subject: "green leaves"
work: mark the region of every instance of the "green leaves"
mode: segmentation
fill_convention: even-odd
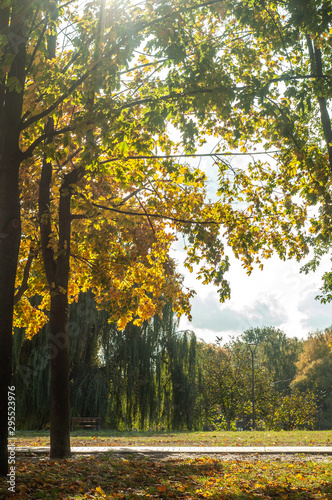
[[[12,76],[10,77],[9,77],[6,83],[6,85],[9,91],[11,92],[15,92],[20,93],[22,90],[22,85],[20,81],[17,77]]]

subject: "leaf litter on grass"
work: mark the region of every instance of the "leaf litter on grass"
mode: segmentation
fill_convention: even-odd
[[[107,454],[92,456],[77,456],[61,461],[39,458],[18,460],[16,464],[16,493],[8,494],[7,485],[4,479],[0,479],[0,500],[10,498],[15,500],[44,498],[51,499],[81,500],[88,499],[137,499],[141,498],[180,499],[184,500],[209,498],[218,499],[326,499],[332,499],[332,462],[329,458],[313,460],[302,457],[283,459],[253,456],[237,458],[224,456],[216,457],[203,456],[175,458],[171,456],[157,460],[130,455],[125,458]]]

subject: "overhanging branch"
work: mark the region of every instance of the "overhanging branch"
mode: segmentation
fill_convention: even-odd
[[[16,305],[19,301],[25,292],[29,288],[28,284],[28,280],[31,267],[33,261],[37,254],[37,251],[33,245],[31,245],[27,261],[24,270],[22,282],[19,288],[14,297],[14,305]]]
[[[133,155],[125,157],[113,157],[103,161],[99,164],[104,164],[120,160],[126,161],[131,160],[157,159],[187,158],[192,157],[208,157],[217,158],[220,156],[229,156],[227,157],[236,156],[249,156],[256,155],[273,154],[278,153],[282,150],[269,150],[271,151],[247,152],[243,153],[233,152],[218,153],[192,154],[179,154],[157,155]]]
[[[45,133],[40,136],[23,152],[22,151],[21,159],[25,159],[32,156],[34,149],[40,144],[47,139],[50,139],[62,134],[73,130],[73,128],[71,127],[65,127],[65,128],[57,130],[55,130],[49,133]]]
[[[212,220],[204,221],[189,219],[182,219],[161,214],[149,213],[145,211],[144,212],[128,211],[120,210],[116,208],[105,206],[94,202],[90,203],[97,208],[125,215],[136,216],[164,219],[179,223],[188,224],[197,224],[208,225],[212,224],[216,225],[220,225],[221,223]]]

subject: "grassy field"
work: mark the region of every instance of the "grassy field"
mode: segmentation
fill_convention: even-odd
[[[132,456],[122,458],[106,454],[92,457],[77,457],[57,462],[44,458],[26,458],[16,462],[16,484],[15,493],[8,493],[6,479],[0,479],[0,499],[61,499],[72,500],[95,499],[179,499],[186,500],[210,498],[215,500],[266,499],[323,499],[327,500],[332,498],[332,460],[325,457],[318,457],[308,460],[304,457],[252,457],[237,459],[225,456],[217,459],[208,457],[151,459]]]
[[[75,431],[71,433],[71,446],[78,446],[171,446],[293,446],[332,446],[332,431],[293,431],[289,432],[283,431],[276,432],[272,431],[256,431],[228,432],[224,431],[220,432],[151,432],[118,432],[104,430],[100,431]],[[45,431],[24,431],[16,433],[17,441],[16,446],[46,446],[50,443],[49,432]]]

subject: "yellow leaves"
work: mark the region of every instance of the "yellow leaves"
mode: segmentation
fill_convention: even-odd
[[[36,52],[33,64],[35,67],[39,67],[41,62],[43,61],[44,63],[45,59],[45,58],[41,51],[36,50],[38,51]]]
[[[132,317],[132,315],[130,314],[125,315],[127,316],[122,316],[119,320],[118,319],[117,326],[120,331],[123,331],[128,323],[131,321]]]
[[[106,494],[101,487],[98,486],[95,491],[103,497],[101,498],[107,498],[107,495]]]
[[[25,334],[28,339],[31,339],[48,321],[48,317],[43,310],[46,305],[44,301],[38,306],[32,306],[28,298],[23,296],[14,309],[14,317],[13,326],[20,328],[25,328]]]

